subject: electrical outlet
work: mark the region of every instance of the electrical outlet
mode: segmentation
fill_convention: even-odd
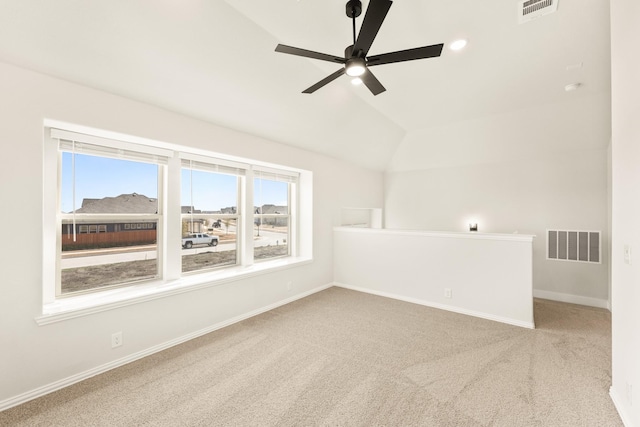
[[[288,281],[287,284],[287,289],[288,291],[292,290],[293,285],[292,281]]]
[[[445,288],[444,291],[444,297],[447,298],[452,298],[452,290],[449,288]]]
[[[111,338],[112,348],[116,348],[117,347],[122,346],[123,341],[122,337],[122,333],[121,331],[119,332],[113,333]]]

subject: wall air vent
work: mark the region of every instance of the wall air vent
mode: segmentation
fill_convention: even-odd
[[[558,3],[559,0],[524,0],[518,2],[518,22],[521,24],[535,19],[540,17],[557,11]]]
[[[571,231],[547,230],[547,259],[554,260],[571,261],[597,263],[601,263],[601,240],[599,231]]]

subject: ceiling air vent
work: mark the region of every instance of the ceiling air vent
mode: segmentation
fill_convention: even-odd
[[[558,0],[524,0],[518,2],[518,20],[520,24],[533,20],[540,17],[557,11]]]

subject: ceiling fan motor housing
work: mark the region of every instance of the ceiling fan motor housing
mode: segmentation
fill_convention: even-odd
[[[350,18],[354,18],[359,17],[362,11],[362,5],[360,0],[349,0],[346,4],[346,15]]]

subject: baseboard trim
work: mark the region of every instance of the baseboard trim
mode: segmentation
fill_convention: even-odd
[[[499,322],[529,329],[534,329],[536,325],[532,322],[525,322],[514,319],[497,316],[482,312],[464,309],[459,307],[441,304],[428,301],[391,293],[373,290],[336,282],[334,282],[334,286],[370,294],[389,298],[443,310]]]
[[[622,401],[619,396],[612,387],[609,388],[609,394],[618,413],[625,427],[634,427],[630,420],[626,412],[620,402]]]
[[[88,370],[51,383],[2,401],[0,401],[0,412],[13,407],[61,389],[100,374],[172,347],[209,333],[258,315],[332,287],[333,283],[330,283],[293,296],[277,302],[226,320],[177,338],[146,349]]]
[[[533,289],[533,296],[536,298],[546,299],[556,301],[576,304],[599,308],[602,308],[610,310],[610,305],[608,300],[562,293],[557,292]]]

